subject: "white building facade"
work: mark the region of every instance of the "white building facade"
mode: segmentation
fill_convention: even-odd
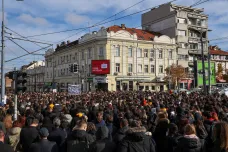
[[[82,36],[78,41],[63,43],[54,50],[47,50],[45,57],[45,62],[46,66],[45,73],[45,82],[48,84],[54,84],[58,91],[67,91],[68,84],[82,84],[81,90],[86,91],[91,91],[99,89],[112,91],[123,90],[149,90],[160,91],[167,89],[167,84],[163,81],[166,74],[165,69],[171,65],[177,63],[177,60],[175,39],[172,39],[167,36],[141,30],[142,29],[128,28],[123,24],[120,26],[113,26],[106,28],[102,28],[98,31],[93,32]],[[95,75],[91,73],[92,64],[91,66],[91,60],[110,60],[110,73],[103,75]],[[76,63],[79,67],[79,73],[74,73],[70,72],[69,65]]]

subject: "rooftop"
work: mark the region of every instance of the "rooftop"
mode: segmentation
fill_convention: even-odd
[[[124,25],[126,24],[121,24],[121,26],[115,25],[107,28],[107,32],[108,32],[112,31],[116,33],[117,32],[123,30],[127,31],[128,32],[133,35],[134,34],[136,34],[138,39],[138,40],[142,40],[153,41],[154,37],[157,36],[161,36],[161,34],[156,32],[150,32],[145,30],[133,28],[128,28]]]
[[[221,50],[218,46],[209,46],[210,54],[213,55],[228,55],[228,52],[226,51]]]

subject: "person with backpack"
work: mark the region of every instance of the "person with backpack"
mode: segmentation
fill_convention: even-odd
[[[88,152],[89,148],[89,145],[95,141],[95,137],[91,135],[86,132],[87,128],[87,122],[84,120],[79,120],[76,125],[73,129],[72,133],[69,136],[67,140],[67,152],[75,152],[75,150],[77,150],[81,152]]]

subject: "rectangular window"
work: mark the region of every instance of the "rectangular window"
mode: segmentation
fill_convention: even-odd
[[[159,59],[162,59],[163,57],[163,51],[161,50],[159,50]]]
[[[138,64],[138,72],[141,73],[142,73],[142,64]]]
[[[148,58],[148,49],[145,49],[144,52],[144,57],[147,58]]]
[[[153,65],[151,65],[151,73],[155,73],[155,66]]]
[[[128,72],[132,72],[132,64],[128,64]]]
[[[120,47],[116,47],[115,57],[116,56],[118,56],[119,58],[120,54]]]
[[[181,36],[186,36],[186,31],[184,30],[178,30],[178,35]]]
[[[148,65],[144,65],[144,73],[148,73]]]
[[[91,58],[92,56],[91,48],[89,48],[88,51],[88,58]]]
[[[159,73],[163,73],[163,66],[161,64],[159,67]]]
[[[104,56],[104,49],[105,48],[101,47],[99,49],[99,56]]]
[[[176,19],[178,20],[178,24],[179,23],[185,24],[186,23],[186,19],[180,18]]]
[[[114,71],[119,73],[120,71],[120,63],[116,63],[116,68],[115,66],[116,71]]]
[[[153,58],[154,58],[154,50],[151,50],[150,53],[150,57]]]
[[[128,57],[132,57],[133,56],[132,52],[132,48],[128,48]]]
[[[84,60],[84,50],[82,50],[81,55],[82,60]]]
[[[155,90],[155,86],[152,86],[151,89],[154,90]]]
[[[137,49],[137,57],[142,57],[142,49]]]
[[[172,59],[172,50],[169,50],[169,54],[168,55],[169,59]]]

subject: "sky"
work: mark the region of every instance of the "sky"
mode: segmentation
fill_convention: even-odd
[[[141,1],[141,0],[117,0],[26,0],[22,1],[12,0],[5,0],[5,19],[6,33],[5,54],[6,61],[16,57],[27,54],[26,50],[30,52],[49,46],[46,44],[35,44],[31,42],[13,39],[15,42],[22,47],[17,46],[16,44],[9,40],[9,38],[19,38],[19,34],[24,37],[72,29],[84,28],[95,24]],[[55,49],[57,44],[64,40],[74,41],[86,33],[93,31],[99,30],[102,26],[106,27],[114,25],[126,24],[127,27],[141,28],[141,13],[137,14],[118,20],[113,20],[132,13],[157,6],[164,3],[169,2],[169,0],[144,0],[144,1],[127,10],[116,15],[107,21],[112,20],[111,22],[92,28],[83,30],[76,30],[54,34],[25,38],[23,38],[35,41],[44,42],[52,44]],[[200,8],[204,8],[205,13],[209,15],[209,29],[213,30],[209,34],[209,40],[210,40],[222,37],[228,37],[228,0],[211,0],[195,7]],[[35,60],[44,60],[43,55],[47,49],[36,52],[40,55],[28,55],[23,57],[6,63],[6,70],[11,70],[15,67],[19,68],[23,65]],[[228,50],[228,39],[224,39],[217,41],[210,41],[211,45],[218,45],[223,50]],[[200,0],[178,0],[172,3],[189,6],[199,1]],[[0,18],[2,21],[2,16],[0,13]],[[21,47],[25,49],[24,51]]]

